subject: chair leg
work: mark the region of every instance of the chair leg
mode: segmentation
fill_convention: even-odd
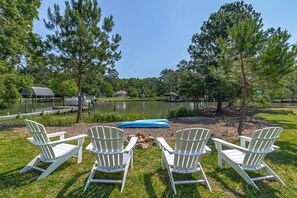
[[[131,151],[131,168],[133,168],[133,148]]]
[[[259,189],[255,183],[254,184],[254,180],[253,182],[250,177],[238,164],[233,162],[234,161],[228,160],[227,163],[242,177],[248,184],[253,185],[258,191]]]
[[[94,164],[92,169],[89,175],[85,186],[84,191],[86,191],[88,187],[91,182],[91,181],[93,178],[96,171],[95,167],[96,169],[96,161],[95,164]]]
[[[216,142],[216,144],[215,142],[218,153],[218,164],[219,168],[223,168],[222,163],[223,165],[222,155],[222,151],[221,153],[222,149],[222,144]]]
[[[20,172],[21,173],[28,172],[26,171],[30,170],[32,166],[36,166],[41,160],[40,159],[40,155],[39,155],[36,157],[23,168]]]
[[[78,147],[77,158],[77,162],[78,164],[81,163],[82,159],[82,147],[80,147],[79,149]]]
[[[124,188],[127,176],[129,165],[129,161],[125,167],[123,178],[122,183],[121,190],[121,194]]]
[[[174,180],[173,176],[172,171],[168,163],[167,162],[166,160],[165,165],[166,163],[166,168],[168,173],[171,185],[173,189],[175,196],[176,194],[176,190],[174,182]]]
[[[70,153],[64,156],[59,158],[54,162],[39,176],[37,180],[39,180],[47,176],[51,173],[58,167],[67,160],[75,154],[74,152],[70,152]]]
[[[212,190],[206,176],[200,163],[198,165],[200,169],[199,173],[200,173],[201,176],[204,180],[206,185],[209,190],[209,191],[213,191]]]
[[[78,160],[77,158],[78,161],[77,162],[78,164],[81,163],[82,159],[82,146],[84,142],[84,138],[80,138],[82,139],[78,139],[78,147],[77,156]]]
[[[162,146],[162,152],[161,165],[162,169],[164,169],[164,158],[165,160],[164,152],[164,148]]]
[[[282,184],[282,185],[286,185],[285,184],[277,175],[266,163],[262,162],[263,165],[264,163],[265,167],[261,169],[263,169],[263,171],[264,171],[269,175],[273,175],[275,180]]]

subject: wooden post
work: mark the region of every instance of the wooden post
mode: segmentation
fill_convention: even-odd
[[[27,113],[27,109],[28,97],[26,95],[25,104],[25,113]]]
[[[20,111],[18,114],[18,118],[22,117],[21,116]]]

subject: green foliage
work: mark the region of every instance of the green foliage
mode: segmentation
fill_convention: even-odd
[[[47,84],[48,84],[48,87],[52,89],[56,96],[63,96],[61,97],[68,96],[72,96],[76,94],[78,90],[77,89],[76,82],[73,80],[62,80],[61,82],[60,78],[51,78]]]
[[[264,95],[254,96],[252,101],[253,103],[257,103],[263,107],[269,107],[270,105],[269,98],[267,94],[262,94]]]
[[[133,87],[130,87],[128,91],[128,95],[133,98],[138,97],[139,97],[139,93],[137,89]]]
[[[19,0],[12,1],[8,0],[0,0],[0,24],[1,28],[0,33],[0,98],[0,108],[5,108],[8,103],[13,103],[16,99],[20,97],[19,91],[23,88],[27,86],[32,84],[32,80],[28,74],[20,75],[16,70],[16,65],[21,66],[22,62],[26,62],[26,57],[29,57],[30,46],[28,43],[33,27],[33,20],[37,17],[38,13],[38,9],[41,3],[41,0],[31,0],[30,3]]]
[[[45,125],[70,125],[75,123],[75,117],[73,115],[59,116],[46,115],[42,116],[39,116],[34,118],[33,120],[37,122],[42,123]]]
[[[53,71],[50,67],[50,63],[46,53],[46,43],[43,41],[41,36],[37,34],[33,33],[29,33],[25,44],[27,48],[26,54],[24,54],[24,57],[22,61],[19,65],[16,71],[22,74],[30,74],[34,79],[34,85],[43,87],[47,85],[46,84],[47,80],[51,78],[52,76],[56,76],[57,71]]]
[[[199,115],[197,114],[199,113],[195,110],[188,109],[183,107],[181,107],[181,108],[173,110],[170,110],[168,113],[168,117],[169,119],[183,117],[191,117]]]
[[[205,91],[205,77],[198,73],[194,72],[186,72],[182,71],[184,72],[180,72],[180,79],[179,90],[179,94],[187,98],[197,99],[195,100],[197,100],[201,98],[206,94]]]
[[[290,72],[296,63],[297,53],[296,45],[292,45],[287,42],[290,36],[286,31],[270,31],[272,30],[264,31],[262,29],[262,24],[255,22],[251,19],[241,22],[228,29],[228,40],[219,39],[218,42],[222,51],[220,55],[220,72],[227,76],[228,80],[242,85],[242,99],[240,117],[238,129],[238,132],[241,133],[243,125],[243,120],[248,97],[248,91],[255,93],[256,90],[249,90],[256,87],[262,87],[261,91],[265,87],[260,85],[268,84],[272,85],[276,83],[278,84],[280,79],[285,75]]]
[[[130,121],[142,119],[148,119],[152,118],[152,115],[144,114],[145,113],[135,114],[131,114],[133,113],[127,114],[121,114],[114,112],[108,113],[104,113],[96,111],[97,112],[91,113],[93,114],[89,116],[85,116],[83,119],[84,122],[95,122],[102,123],[115,122],[126,121]]]
[[[164,88],[166,91],[167,92],[177,92],[178,78],[178,73],[173,70],[169,69],[165,69],[160,72],[160,79],[164,84]]]
[[[203,22],[200,33],[193,34],[192,43],[188,49],[191,59],[187,64],[184,60],[178,65],[180,70],[191,73],[194,75],[199,75],[203,76],[204,83],[199,80],[196,87],[199,87],[199,91],[202,93],[207,93],[208,97],[215,97],[220,105],[217,106],[217,113],[222,112],[221,105],[224,100],[234,100],[238,95],[237,88],[238,84],[231,84],[224,81],[216,75],[213,75],[212,68],[218,66],[218,61],[217,57],[221,50],[217,41],[218,37],[223,40],[227,39],[228,35],[227,31],[228,27],[232,27],[236,24],[243,20],[250,18],[255,21],[261,22],[260,14],[255,11],[251,5],[246,4],[242,1],[234,1],[236,2],[227,3],[221,7],[218,11],[213,13],[209,16],[208,20]],[[184,78],[183,81],[189,80],[188,78]],[[192,90],[188,89],[190,93]]]
[[[29,4],[29,2],[25,2],[21,0],[13,0],[15,1],[7,0],[1,0],[0,3],[1,12],[0,13],[0,22],[1,26],[0,37],[0,74],[9,72],[13,72],[16,64],[20,63],[21,55],[24,55],[27,50],[26,41],[29,35],[33,28],[33,21],[38,15],[38,9],[41,4],[41,0],[31,0]]]
[[[105,93],[107,97],[111,97],[114,96],[114,91],[112,86],[111,83],[107,82],[109,81],[104,81],[106,82],[103,82],[101,89],[101,93]]]
[[[16,99],[20,98],[20,92],[22,89],[33,85],[33,80],[30,76],[26,75],[17,75],[13,73],[9,73],[1,75],[0,82],[0,108],[5,108],[10,103],[15,103]]]

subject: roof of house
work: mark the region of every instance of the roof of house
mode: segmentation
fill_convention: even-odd
[[[48,88],[44,87],[32,87],[28,88],[24,88],[21,93],[22,96],[27,96],[29,95],[29,91],[27,90],[32,89],[32,96],[54,96],[54,94],[52,90]]]
[[[173,92],[169,92],[169,93],[164,94],[164,96],[177,96],[179,95]]]
[[[118,91],[114,94],[127,94],[127,92],[123,90],[119,91]]]

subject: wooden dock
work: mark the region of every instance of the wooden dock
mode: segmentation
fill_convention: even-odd
[[[25,117],[36,116],[47,115],[62,114],[76,112],[78,109],[78,107],[74,106],[56,106],[52,108],[55,110],[47,110],[39,112],[26,113],[22,114],[20,113],[12,115],[2,116],[0,116],[0,120],[16,119],[18,118]],[[90,109],[87,107],[83,107],[83,111],[84,110]]]

